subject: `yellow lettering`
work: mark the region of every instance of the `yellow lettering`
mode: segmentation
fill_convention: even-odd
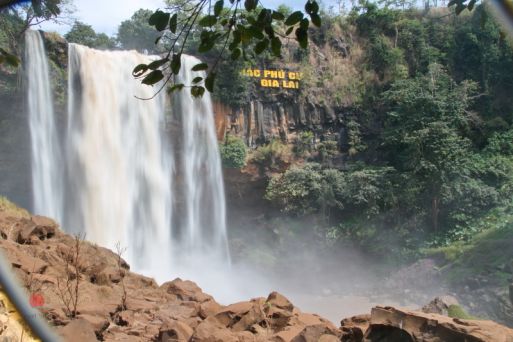
[[[272,83],[272,87],[279,88],[280,86],[279,82],[277,80],[273,80]]]

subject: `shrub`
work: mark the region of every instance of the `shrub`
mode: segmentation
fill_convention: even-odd
[[[328,140],[320,143],[317,148],[318,154],[318,158],[321,163],[326,163],[338,153],[338,146],[337,142],[332,140]]]
[[[290,152],[288,146],[284,144],[278,139],[275,139],[267,144],[259,147],[254,151],[251,159],[255,163],[259,165],[262,169],[275,168],[279,162],[285,162],[289,157]]]
[[[245,144],[243,140],[237,137],[231,136],[227,136],[224,144],[220,145],[220,151],[222,162],[224,167],[229,168],[243,168],[246,164],[246,160],[247,152]]]
[[[294,154],[298,157],[302,157],[306,156],[306,154],[311,152],[312,150],[313,143],[314,139],[314,134],[310,131],[304,131],[306,132],[301,132],[297,138],[295,140],[293,150]]]

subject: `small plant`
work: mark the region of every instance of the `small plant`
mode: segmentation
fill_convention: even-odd
[[[79,295],[79,287],[82,274],[84,270],[84,266],[81,259],[82,246],[85,236],[82,234],[75,235],[73,246],[64,252],[63,255],[64,276],[60,278],[57,278],[57,292],[64,306],[64,311],[67,316],[72,319],[76,318],[77,314],[77,309],[80,298]]]
[[[119,241],[116,245],[116,253],[118,257],[117,263],[118,269],[119,274],[120,272],[122,290],[121,307],[121,311],[126,310],[127,308],[127,292],[126,287],[124,281],[124,275],[121,273],[123,272],[122,267],[122,255],[126,250],[126,248],[121,247],[120,243]]]
[[[318,156],[319,162],[323,164],[328,163],[338,152],[338,145],[336,141],[331,140],[327,140],[327,141],[322,142],[317,146]]]
[[[452,318],[464,319],[469,320],[473,320],[478,319],[478,318],[467,313],[461,306],[453,304],[448,307],[448,316]]]
[[[308,154],[311,153],[314,145],[314,134],[310,131],[304,131],[306,132],[301,132],[294,142],[293,153],[298,157],[304,157]]]
[[[284,144],[278,139],[275,139],[267,144],[259,147],[254,151],[251,159],[254,163],[259,165],[262,172],[268,169],[273,169],[277,167],[279,163],[285,162],[290,156],[290,152],[288,146]]]
[[[236,168],[240,169],[246,165],[246,159],[247,153],[246,146],[243,140],[239,138],[234,136],[228,135],[225,140],[224,144],[220,145],[220,151],[222,162],[224,167],[229,168]]]

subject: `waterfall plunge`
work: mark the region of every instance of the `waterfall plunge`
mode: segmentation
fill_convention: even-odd
[[[127,249],[125,256],[135,270],[156,277],[159,282],[179,276],[196,281],[208,291],[223,298],[229,298],[225,287],[212,284],[213,279],[224,279],[229,269],[229,256],[226,234],[224,189],[210,97],[206,95],[201,99],[193,99],[187,89],[174,95],[171,99],[175,130],[170,135],[165,128],[166,99],[163,94],[148,102],[135,97],[150,98],[156,89],[142,85],[129,74],[135,65],[148,62],[149,57],[130,51],[100,51],[69,43],[68,102],[68,114],[67,131],[56,135],[54,126],[45,124],[53,120],[52,114],[48,114],[50,121],[41,120],[34,123],[32,131],[33,153],[51,164],[52,169],[45,172],[60,184],[40,189],[43,201],[55,207],[55,212],[43,206],[39,213],[58,218],[68,232],[85,232],[87,240],[112,249],[118,243]],[[190,72],[190,67],[200,61],[184,55],[182,72],[178,77],[185,82],[189,82],[197,75]],[[52,137],[58,136],[64,149],[60,150],[55,140],[47,150],[37,149],[36,140],[39,134]],[[29,93],[50,92],[47,80],[30,89]],[[33,167],[34,180],[41,176],[41,168]],[[33,55],[32,48],[27,47],[27,53]],[[61,164],[56,158],[63,155]],[[29,79],[36,75],[29,72]],[[33,43],[27,38],[28,45]]]
[[[60,152],[58,144],[51,93],[48,63],[42,38],[39,31],[27,31],[25,36],[26,42],[26,72],[28,76],[28,96],[29,124],[31,136],[31,154],[33,199],[34,211],[39,214],[44,214],[57,219],[60,218],[62,202],[61,192],[62,187],[60,182],[62,178]]]

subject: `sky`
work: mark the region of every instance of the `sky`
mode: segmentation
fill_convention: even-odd
[[[156,10],[163,7],[163,0],[73,0],[75,11],[73,15],[74,18],[90,25],[94,28],[96,32],[102,32],[111,35],[115,34],[120,23],[125,20],[131,17],[134,12],[141,8]],[[282,3],[296,9],[300,9],[304,6],[305,0],[261,0],[264,6],[275,8]],[[58,25],[54,23],[45,23],[39,26],[41,29],[49,31],[56,31],[63,34],[70,30],[70,23]],[[334,5],[337,0],[324,0],[323,3],[327,6]]]

